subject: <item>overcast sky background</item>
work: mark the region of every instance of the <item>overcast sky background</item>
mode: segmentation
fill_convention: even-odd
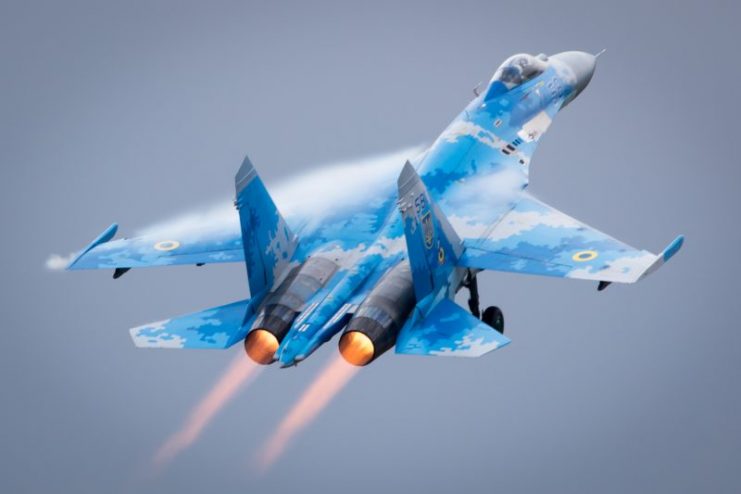
[[[452,2],[442,3],[358,2],[45,2],[4,0],[0,5],[0,213],[3,229],[0,307],[3,337],[0,344],[0,491],[5,492],[441,492],[739,492],[741,455],[741,304],[739,300],[739,112],[738,1],[616,2],[610,7],[590,2]],[[43,266],[48,255],[80,249],[112,221],[120,222],[122,234],[232,197],[234,173],[247,152],[269,185],[323,163],[375,154],[433,140],[505,58],[516,52],[596,51],[607,48],[589,88],[557,118],[532,160],[531,190],[556,207],[631,244],[658,252],[680,232],[688,237],[683,251],[659,272],[635,286],[614,286],[599,294],[594,283],[490,273],[480,276],[483,302],[503,307],[511,346],[478,360],[385,356],[360,373],[266,475],[258,475],[249,461],[295,400],[337,350],[334,340],[296,369],[269,368],[210,424],[199,441],[157,476],[146,474],[153,452],[177,428],[238,352],[141,351],[129,341],[128,327],[232,301],[246,296],[245,268],[239,265],[136,270],[114,283],[110,272],[54,273]]]

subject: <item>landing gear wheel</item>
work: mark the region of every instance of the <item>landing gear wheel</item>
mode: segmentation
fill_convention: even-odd
[[[490,326],[494,329],[502,334],[504,333],[504,319],[502,311],[498,307],[494,306],[489,306],[484,311],[481,319],[485,323]]]

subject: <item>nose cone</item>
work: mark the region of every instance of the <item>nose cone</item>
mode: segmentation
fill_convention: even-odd
[[[248,356],[256,363],[264,365],[271,364],[274,360],[274,355],[279,346],[277,338],[271,333],[263,329],[257,329],[250,332],[245,340],[245,349]]]
[[[589,83],[595,70],[597,57],[589,53],[578,51],[567,51],[550,56],[550,60],[555,60],[564,65],[573,72],[575,79],[573,94],[568,98],[570,100],[577,96]]]

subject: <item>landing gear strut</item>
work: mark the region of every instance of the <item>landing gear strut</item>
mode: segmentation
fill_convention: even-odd
[[[469,295],[468,304],[470,312],[474,315],[477,319],[481,317],[480,308],[480,303],[477,280],[476,276],[469,271],[464,279],[463,286],[469,290]]]
[[[495,306],[490,306],[485,309],[482,316],[480,309],[480,300],[476,275],[472,274],[469,270],[463,282],[463,286],[469,290],[469,294],[468,305],[471,312],[476,318],[480,318],[483,322],[502,334],[504,333],[504,320],[502,310]]]

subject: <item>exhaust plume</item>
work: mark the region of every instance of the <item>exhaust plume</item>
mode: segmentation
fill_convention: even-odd
[[[272,435],[264,445],[257,458],[257,466],[262,472],[266,472],[281,456],[292,439],[315,419],[319,414],[344,387],[360,368],[347,364],[340,355],[336,355],[311,384],[278,426]]]
[[[173,458],[193,444],[207,425],[211,422],[214,417],[235,395],[240,388],[253,382],[262,368],[248,359],[240,352],[237,357],[215,384],[209,392],[196,406],[191,412],[181,429],[172,435],[159,449],[156,453],[153,460],[154,465],[160,468],[170,462]]]

